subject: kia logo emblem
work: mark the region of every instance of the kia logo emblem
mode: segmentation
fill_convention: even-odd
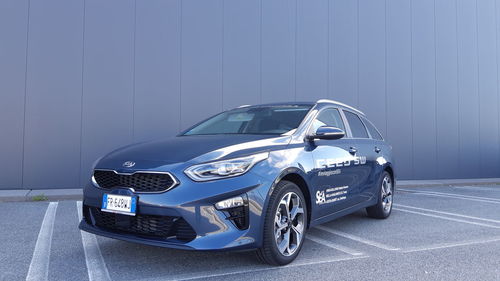
[[[132,161],[127,161],[123,163],[123,167],[130,168],[134,166],[135,166],[136,163]]]

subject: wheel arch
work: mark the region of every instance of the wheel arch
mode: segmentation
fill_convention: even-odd
[[[384,168],[384,171],[388,172],[390,175],[393,183],[395,186],[395,175],[394,170],[391,164],[387,164]]]
[[[282,172],[278,178],[274,181],[272,187],[269,192],[268,199],[270,195],[274,190],[274,189],[278,183],[284,180],[292,182],[298,186],[302,192],[305,198],[307,210],[307,227],[309,227],[311,219],[312,209],[312,200],[311,193],[307,179],[306,173],[302,170],[298,168],[288,168]],[[266,208],[269,203],[268,201],[266,204]]]

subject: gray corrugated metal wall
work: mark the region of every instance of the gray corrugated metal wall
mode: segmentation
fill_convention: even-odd
[[[400,178],[413,179],[480,177],[499,177],[499,97],[498,42],[500,6],[495,0],[156,0],[0,0],[0,188],[63,188],[80,186],[87,180],[91,164],[99,156],[118,146],[147,139],[170,136],[196,121],[222,110],[242,104],[332,98],[363,109],[394,146]]]

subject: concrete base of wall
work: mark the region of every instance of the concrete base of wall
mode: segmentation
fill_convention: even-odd
[[[0,190],[0,202],[8,202],[31,201],[46,201],[69,200],[81,200],[83,194],[81,188],[74,189],[57,189],[35,190]]]

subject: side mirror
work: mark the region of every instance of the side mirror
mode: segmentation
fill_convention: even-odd
[[[314,135],[307,136],[307,139],[313,141],[311,140],[317,139],[334,140],[343,138],[345,136],[345,132],[342,129],[334,127],[326,126],[322,126],[317,129]]]

